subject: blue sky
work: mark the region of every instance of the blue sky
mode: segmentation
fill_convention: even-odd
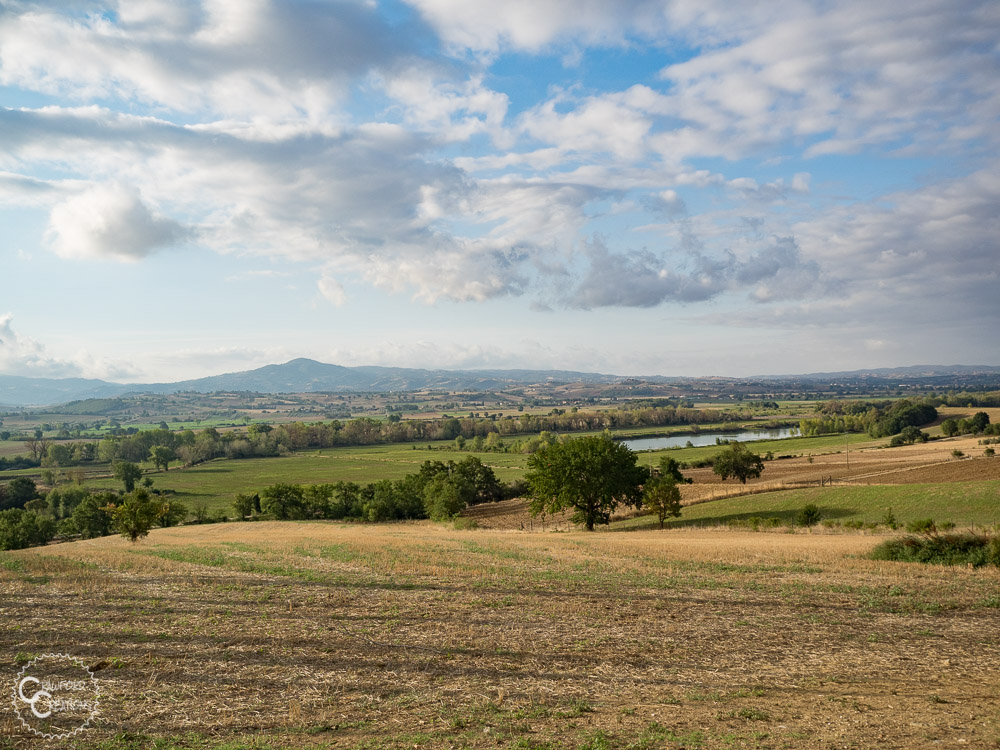
[[[779,2],[737,5],[719,0],[392,0],[121,0],[56,2],[0,1],[0,373],[158,382],[239,370],[304,356],[335,363],[454,368],[557,368],[639,375],[738,375],[806,372],[926,363],[999,364],[1000,198],[1000,6],[993,2]]]

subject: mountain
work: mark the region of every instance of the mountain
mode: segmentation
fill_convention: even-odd
[[[181,391],[208,392],[221,391],[245,391],[268,393],[411,391],[429,389],[452,391],[488,391],[535,384],[581,383],[592,384],[623,383],[671,383],[680,379],[661,376],[631,378],[615,375],[556,370],[435,370],[371,366],[345,367],[301,358],[279,365],[271,365],[251,370],[171,383],[123,384],[84,379],[53,379],[0,375],[0,404],[11,407],[48,405],[93,398],[111,398],[132,392],[165,394]],[[1000,378],[1000,367],[955,365],[949,366],[914,366],[799,375],[763,376],[753,379],[762,382],[837,383],[842,381],[875,382],[907,382],[919,387],[938,388],[993,387]],[[685,382],[720,381],[716,378],[683,378]]]
[[[0,405],[13,406],[46,405],[90,398],[107,398],[116,396],[133,389],[132,387],[100,380],[76,378],[62,379],[36,378],[21,376],[0,375]]]
[[[184,391],[204,392],[225,391],[247,391],[265,393],[341,392],[360,391],[384,392],[428,389],[485,391],[529,384],[563,382],[610,383],[620,380],[618,376],[568,371],[502,370],[456,371],[367,366],[347,367],[322,363],[301,357],[281,365],[269,365],[257,369],[171,383],[119,384],[96,380],[74,379],[59,380],[0,375],[0,404],[11,406],[40,406],[90,398],[109,398],[131,392],[163,394]]]

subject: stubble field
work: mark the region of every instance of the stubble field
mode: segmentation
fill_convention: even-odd
[[[102,715],[96,726],[57,746],[112,749],[342,747],[690,748],[695,747],[838,748],[991,747],[1000,744],[1000,575],[997,571],[930,567],[869,561],[862,557],[878,540],[856,535],[764,534],[694,530],[612,534],[457,531],[428,523],[386,526],[262,522],[157,530],[135,547],[113,537],[0,555],[1,679],[10,686],[21,664],[40,652],[64,652],[101,666]],[[47,746],[23,733],[9,708],[0,725],[0,748]]]

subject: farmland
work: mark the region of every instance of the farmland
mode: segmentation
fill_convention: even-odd
[[[29,658],[42,651],[75,653],[94,664],[101,662],[102,717],[95,727],[62,745],[81,748],[478,747],[929,747],[941,743],[985,747],[1000,740],[998,576],[996,570],[934,569],[864,560],[872,537],[699,531],[543,534],[452,530],[425,522],[385,527],[262,522],[157,530],[138,546],[113,537],[4,554],[0,560],[4,622],[5,682]],[[37,740],[18,735],[10,712],[3,717],[6,747],[34,747]]]
[[[454,747],[581,748],[753,748],[990,746],[1000,744],[1000,576],[996,568],[951,568],[871,561],[867,554],[891,533],[881,523],[890,511],[900,525],[927,517],[982,529],[1000,523],[1000,459],[988,456],[976,436],[943,437],[940,421],[970,415],[966,409],[944,407],[928,442],[894,447],[861,433],[754,442],[753,450],[773,455],[759,480],[722,482],[709,467],[685,468],[682,514],[661,531],[653,517],[623,511],[599,534],[582,533],[562,515],[531,518],[524,498],[480,505],[465,510],[462,528],[423,521],[383,525],[260,521],[155,529],[138,544],[105,537],[0,553],[0,615],[4,622],[0,676],[7,684],[38,653],[69,653],[98,668],[103,713],[94,726],[59,745],[84,750]],[[233,495],[280,483],[371,482],[414,474],[425,461],[458,461],[475,454],[507,482],[524,477],[529,453],[463,450],[444,440],[292,451],[276,457],[211,460],[164,472],[145,464],[146,478],[193,509],[231,516]],[[653,466],[664,456],[695,465],[723,449],[711,446],[640,453],[639,462]],[[8,711],[2,719],[0,748],[26,748],[38,744]],[[806,503],[816,504],[826,522],[809,531],[795,528],[794,518]],[[80,478],[88,488],[121,486],[97,465]],[[649,427],[616,431],[618,436],[660,434],[677,428]]]

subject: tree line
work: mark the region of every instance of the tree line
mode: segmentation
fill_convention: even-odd
[[[918,427],[934,421],[939,414],[933,404],[926,400],[901,399],[878,401],[827,401],[818,408],[819,417],[800,421],[799,428],[802,436],[812,436],[850,432],[867,432],[872,438],[877,438],[900,434],[905,427]]]

